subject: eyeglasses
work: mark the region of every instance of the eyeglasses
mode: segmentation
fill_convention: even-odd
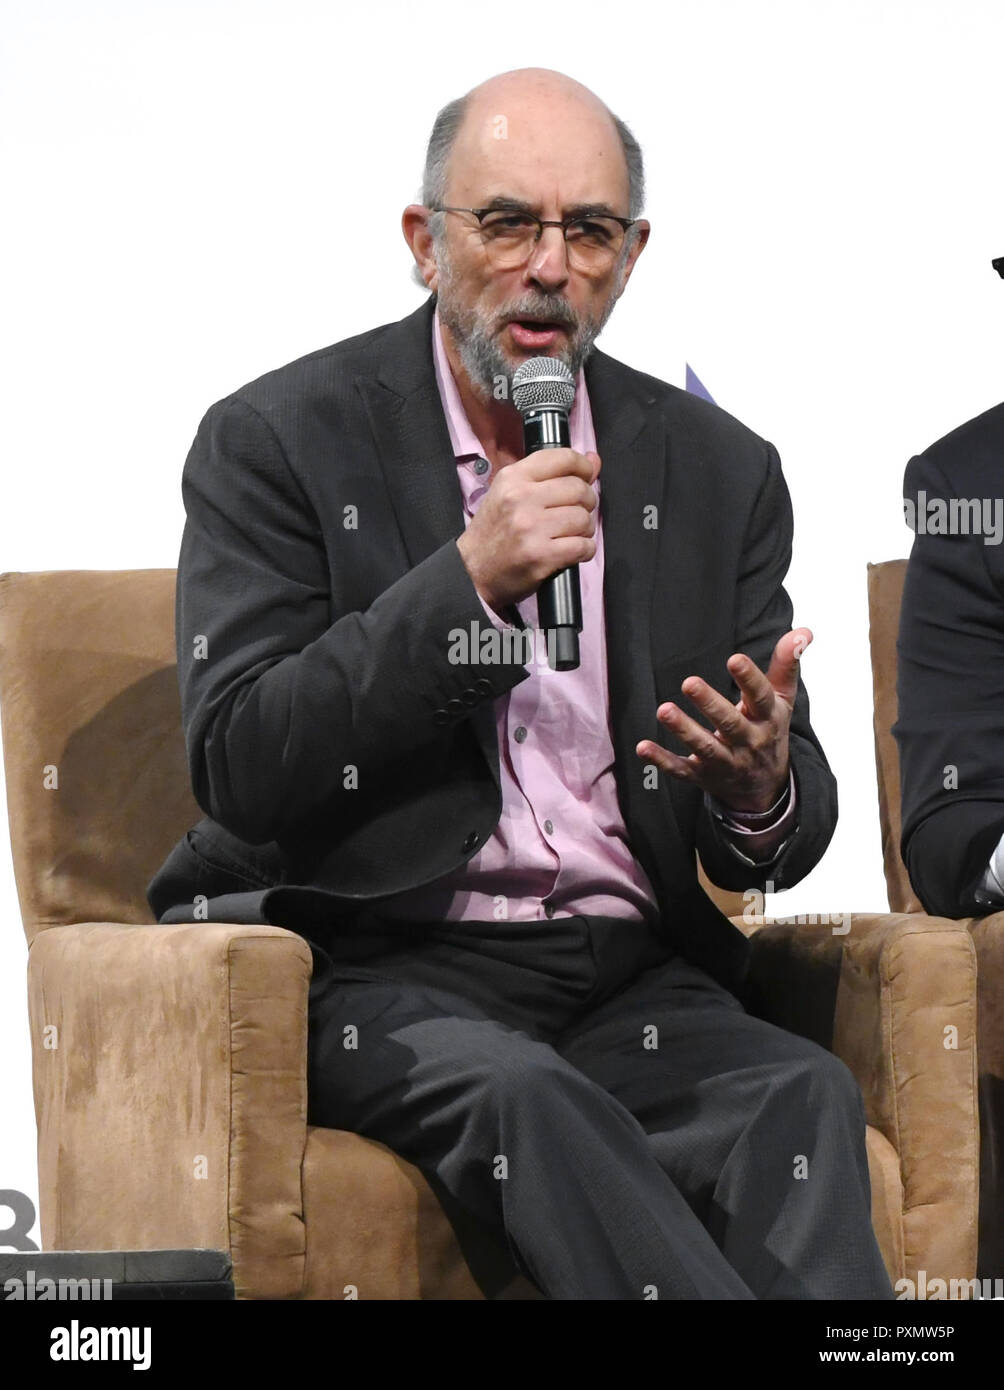
[[[482,209],[436,206],[429,211],[467,213],[477,217],[486,254],[493,267],[500,269],[515,268],[525,263],[547,226],[562,227],[570,267],[586,273],[599,273],[609,268],[621,250],[628,230],[637,220],[602,214],[572,217],[559,221],[545,220],[525,211],[501,207]]]

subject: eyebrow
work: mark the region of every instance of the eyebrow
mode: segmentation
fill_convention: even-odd
[[[537,215],[534,205],[527,201],[504,193],[495,195],[482,205],[485,208],[508,208]],[[619,216],[608,203],[601,202],[575,204],[566,208],[564,215],[568,217],[582,217],[592,215],[600,215]]]

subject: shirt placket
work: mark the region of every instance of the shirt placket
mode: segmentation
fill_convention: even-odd
[[[553,771],[533,739],[533,727],[540,710],[540,701],[547,698],[543,681],[547,678],[533,659],[530,677],[509,691],[499,723],[505,735],[505,754],[511,779],[523,798],[524,814],[512,816],[517,823],[517,831],[533,826],[539,873],[547,872],[543,856],[548,856],[552,860],[550,888],[540,899],[540,916],[553,916],[554,908],[550,901],[558,885],[562,864],[561,855],[553,842],[554,822],[551,816],[542,816],[525,789],[532,784],[547,785],[553,782]],[[490,475],[490,465],[481,455],[467,460],[465,465],[477,481],[464,489],[465,512],[469,520],[473,518],[488,492],[488,484],[481,481],[482,477]],[[534,659],[539,648],[536,630],[538,619],[536,595],[530,595],[515,606],[535,637]],[[526,852],[527,847],[521,837],[521,851]]]

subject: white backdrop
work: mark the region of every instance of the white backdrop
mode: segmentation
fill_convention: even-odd
[[[865,563],[909,554],[899,489],[908,456],[1004,397],[1004,287],[988,263],[1004,251],[1004,192],[1000,175],[1002,10],[996,0],[716,0],[480,7],[452,0],[348,7],[315,0],[89,0],[5,0],[0,6],[0,139],[5,207],[0,233],[5,278],[0,370],[5,390],[0,571],[175,566],[183,522],[180,469],[204,409],[247,380],[304,353],[407,313],[421,301],[399,226],[400,210],[417,196],[425,142],[437,108],[493,73],[528,64],[556,67],[590,86],[633,127],[646,155],[652,239],[600,345],[632,365],[683,386],[688,362],[720,404],[778,446],[795,507],[796,551],[788,582],[797,621],[816,633],[802,664],[817,730],[840,782],[841,821],[825,861],[797,888],[768,902],[779,913],[885,907],[873,763]],[[24,972],[26,953],[9,854],[0,851],[0,1057],[0,1186],[37,1195]]]

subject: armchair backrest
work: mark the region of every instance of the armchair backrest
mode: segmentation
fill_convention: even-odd
[[[175,842],[203,815],[191,792],[181,724],[174,635],[175,569],[10,572],[0,575],[0,711],[13,863],[24,929],[29,941],[43,928],[78,922],[144,923],[153,920],[145,894],[146,885]]]
[[[898,749],[891,731],[898,716],[897,683],[897,645],[901,604],[907,565],[905,558],[868,565],[868,589],[873,696],[873,722],[883,860],[889,906],[893,912],[923,913],[924,909],[912,887],[900,853],[901,821],[901,794]]]

